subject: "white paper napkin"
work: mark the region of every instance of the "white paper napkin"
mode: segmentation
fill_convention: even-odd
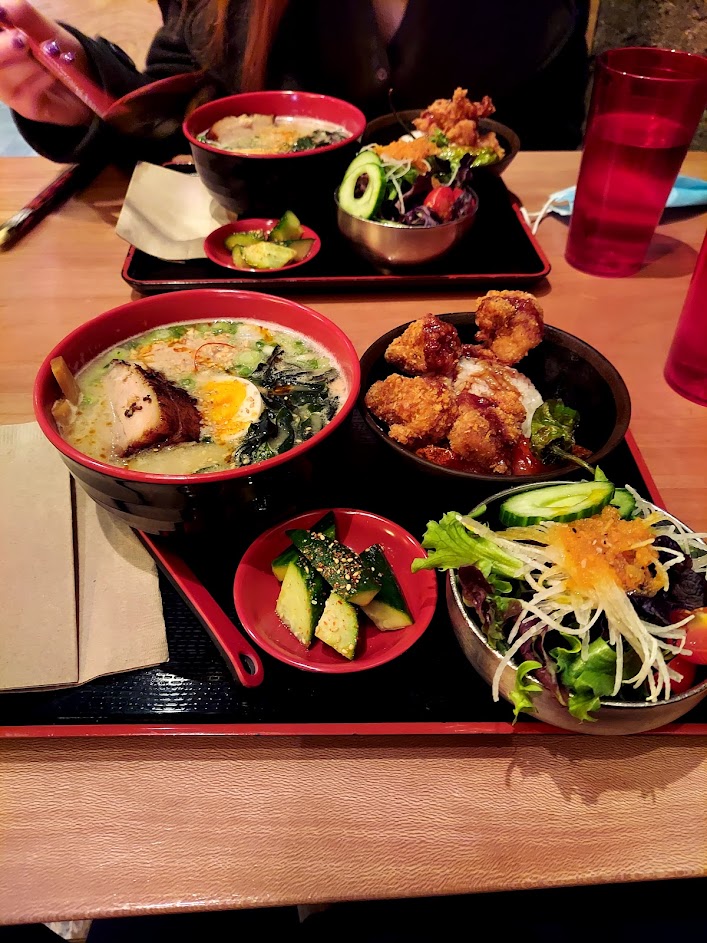
[[[139,249],[161,260],[176,261],[204,258],[203,241],[213,231],[229,221],[228,212],[212,198],[196,174],[188,174],[147,163],[139,163],[134,170],[116,228],[119,236]]]
[[[160,664],[169,658],[156,567],[147,551],[129,526],[98,506],[76,484],[75,491],[67,469],[36,423],[0,426],[0,542],[2,553],[3,593],[0,615],[0,690],[76,685],[104,675]]]

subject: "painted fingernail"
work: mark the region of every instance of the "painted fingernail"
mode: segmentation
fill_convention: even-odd
[[[26,44],[26,40],[23,34],[18,31],[16,31],[12,38],[12,44],[15,49],[20,50],[25,48]]]
[[[60,48],[55,40],[50,40],[44,42],[41,47],[43,52],[48,56],[52,58],[57,58],[60,54]]]
[[[68,63],[72,63],[76,57],[74,51],[68,51],[61,54],[61,59]]]

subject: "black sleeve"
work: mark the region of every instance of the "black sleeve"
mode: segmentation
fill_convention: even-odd
[[[190,54],[183,33],[179,0],[159,0],[163,18],[163,25],[155,36],[148,53],[145,72],[139,73],[130,57],[120,48],[102,37],[90,38],[67,24],[61,24],[76,37],[82,45],[94,72],[94,78],[103,89],[118,98],[149,82],[186,72],[196,71],[199,67]],[[112,132],[96,117],[88,127],[68,127],[33,121],[13,113],[16,126],[28,144],[44,157],[62,163],[70,163],[97,158],[100,152],[131,158],[152,156],[148,149],[130,145]],[[160,147],[169,158],[171,154],[170,144]]]

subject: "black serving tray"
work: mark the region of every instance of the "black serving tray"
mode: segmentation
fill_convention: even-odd
[[[550,263],[524,220],[519,199],[508,191],[501,177],[487,172],[479,172],[473,182],[480,200],[477,217],[469,233],[450,254],[432,264],[393,274],[381,274],[354,252],[338,231],[334,214],[322,221],[301,220],[316,229],[323,246],[315,259],[287,274],[242,274],[219,266],[207,259],[178,262],[162,261],[133,247],[129,249],[122,272],[125,281],[142,294],[197,288],[251,289],[276,294],[365,291],[385,292],[430,287],[438,291],[460,290],[469,285],[489,287],[496,285],[505,288],[529,285],[548,275]]]
[[[298,670],[261,653],[266,676],[261,686],[247,689],[234,680],[203,626],[163,575],[159,576],[170,652],[166,665],[100,679],[72,689],[0,694],[0,734],[7,736],[98,736],[195,733],[294,735],[298,734],[563,733],[529,718],[512,727],[510,705],[492,702],[489,688],[463,656],[451,627],[442,590],[434,619],[425,634],[410,650],[391,663],[356,674],[322,675]],[[317,462],[307,487],[297,496],[296,511],[333,506],[367,509],[397,521],[419,539],[427,521],[451,509],[468,510],[490,491],[444,482],[391,460],[391,451],[380,444],[359,416],[355,415],[324,461]],[[233,575],[242,552],[259,533],[279,519],[265,510],[256,510],[239,534],[222,533],[198,542],[172,545],[237,625],[232,596]],[[630,435],[601,466],[612,480],[630,484],[649,499],[661,501]],[[707,733],[707,702],[703,702],[683,721],[664,728],[663,732],[690,734]]]

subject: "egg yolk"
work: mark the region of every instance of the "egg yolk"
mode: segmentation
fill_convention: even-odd
[[[202,401],[202,409],[209,423],[214,429],[214,437],[222,441],[240,433],[258,416],[254,414],[255,403],[245,404],[247,390],[244,383],[230,381],[211,381],[206,383],[201,387]]]

